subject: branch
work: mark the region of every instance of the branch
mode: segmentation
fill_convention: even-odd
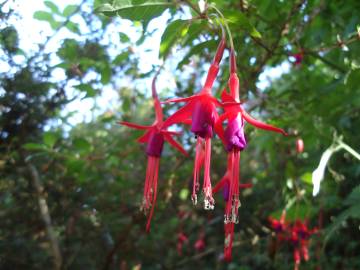
[[[29,171],[30,171],[32,182],[35,188],[37,195],[38,204],[39,204],[40,215],[45,225],[47,237],[48,237],[52,251],[52,254],[54,258],[54,269],[60,270],[62,265],[62,257],[58,241],[54,230],[52,224],[48,206],[46,199],[44,195],[44,188],[41,181],[39,174],[34,165],[28,164],[27,166]]]
[[[322,61],[325,64],[333,68],[334,69],[335,69],[342,73],[345,73],[346,71],[345,69],[337,65],[318,54],[319,53],[307,51],[306,54],[307,54]]]
[[[295,1],[294,4],[287,16],[284,22],[280,28],[280,30],[276,39],[272,46],[268,47],[264,45],[265,46],[261,46],[266,49],[266,53],[260,63],[257,69],[253,72],[256,76],[261,72],[264,67],[266,63],[273,55],[275,51],[279,46],[282,37],[286,34],[286,30],[287,26],[294,15],[301,7],[305,1],[306,0],[302,0],[297,3]]]

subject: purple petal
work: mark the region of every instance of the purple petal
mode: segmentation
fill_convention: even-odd
[[[215,122],[216,116],[216,108],[213,102],[205,100],[200,100],[196,102],[192,115],[192,124],[191,131],[197,135],[203,138],[210,137],[210,139],[213,135],[213,127]]]
[[[227,151],[230,151],[235,148],[242,150],[246,147],[247,144],[244,132],[244,123],[242,119],[240,114],[239,114],[234,118],[229,120],[228,124],[225,130],[224,137],[225,135],[226,147]]]
[[[146,151],[147,155],[151,156],[160,157],[163,149],[164,142],[164,138],[162,134],[157,132],[152,132],[150,136],[149,141],[147,145]]]

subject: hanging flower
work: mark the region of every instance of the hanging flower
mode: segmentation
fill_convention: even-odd
[[[187,152],[183,148],[172,136],[176,135],[180,135],[180,133],[172,131],[168,131],[164,125],[162,108],[156,92],[156,85],[155,85],[157,74],[152,81],[152,95],[154,103],[155,117],[154,123],[150,126],[145,126],[122,121],[120,124],[135,129],[144,130],[146,131],[144,135],[137,139],[138,143],[147,143],[146,152],[148,158],[143,198],[142,208],[146,214],[150,210],[146,227],[146,231],[149,232],[150,228],[151,218],[152,218],[157,196],[157,190],[159,169],[159,165],[164,143],[165,140],[172,146],[186,156]]]
[[[289,226],[288,222],[286,222],[286,210],[283,210],[283,211],[280,218],[278,219],[271,217],[268,218],[270,225],[275,234],[275,238],[272,238],[272,243],[270,247],[270,254],[275,255],[276,252],[279,245],[284,242],[289,240],[288,232]]]
[[[240,152],[245,148],[247,144],[244,132],[244,119],[257,127],[269,130],[280,132],[286,134],[283,130],[263,123],[252,118],[242,107],[240,103],[239,80],[237,74],[235,51],[231,48],[230,55],[230,77],[228,83],[230,91],[230,94],[223,90],[221,97],[225,111],[223,115],[221,115],[215,125],[217,130],[222,130],[222,125],[225,120],[229,120],[224,133],[223,141],[228,152],[228,160],[227,171],[217,187],[223,186],[223,192],[227,202],[226,205],[224,218],[225,228],[225,249],[224,256],[227,261],[231,261],[231,251],[233,238],[234,224],[238,223],[238,210],[240,206],[240,201],[239,197],[241,184],[240,183]]]
[[[271,217],[269,218],[270,224],[272,228],[276,234],[278,242],[288,241],[292,245],[293,249],[294,270],[298,270],[302,259],[308,262],[309,258],[309,253],[308,248],[309,244],[309,240],[312,234],[316,233],[318,230],[317,228],[311,229],[308,228],[307,221],[302,222],[302,221],[298,219],[291,225],[286,221],[286,214],[285,209],[282,213],[281,218],[278,220]]]
[[[284,210],[281,215],[280,219],[278,220],[274,218],[270,217],[269,216],[269,220],[271,227],[275,232],[278,236],[280,236],[285,233],[288,228],[288,224],[286,221],[286,211]]]
[[[234,224],[238,222],[238,207],[231,207],[234,205],[234,201],[229,200],[230,196],[230,188],[232,181],[234,177],[233,172],[233,165],[232,155],[228,155],[227,168],[225,175],[222,178],[216,185],[213,189],[213,193],[217,193],[218,191],[222,189],[222,193],[224,201],[226,202],[224,220],[225,237],[224,248],[224,260],[230,263],[232,256],[232,246],[234,234]],[[244,184],[239,184],[237,189],[243,189],[252,187],[252,183],[248,183]],[[229,214],[228,212],[229,208],[233,212]],[[240,207],[240,201],[238,201],[239,205]]]
[[[200,92],[190,97],[184,98],[176,98],[168,100],[164,103],[177,102],[186,102],[186,105],[181,108],[171,116],[164,122],[164,128],[176,123],[187,123],[191,122],[191,130],[197,139],[196,146],[196,151],[194,168],[193,187],[192,200],[195,205],[197,202],[197,192],[199,188],[199,180],[200,170],[204,164],[204,179],[203,183],[204,201],[204,209],[213,209],[215,202],[212,195],[212,189],[210,177],[211,145],[211,139],[214,134],[214,126],[218,118],[216,107],[221,106],[217,99],[213,96],[211,90],[219,70],[219,66],[225,47],[225,39],[223,38],[219,45],[213,61],[208,72],[204,86]],[[222,128],[218,129],[215,128],[216,133],[223,139],[223,133]],[[204,150],[204,158],[202,158],[202,153]]]
[[[294,249],[293,253],[294,259],[294,270],[300,269],[299,268],[301,261],[302,258],[306,261],[310,260],[309,259],[309,253],[308,249],[309,243],[309,239],[311,235],[317,232],[317,228],[311,229],[309,229],[307,225],[307,221],[302,222],[301,220],[297,219],[292,227],[290,231],[290,241],[292,244]]]

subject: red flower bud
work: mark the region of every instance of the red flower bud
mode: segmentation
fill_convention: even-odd
[[[304,143],[302,139],[300,138],[299,137],[296,141],[296,149],[298,154],[299,152],[299,154],[303,152],[304,150]]]
[[[197,240],[194,245],[195,250],[199,252],[200,251],[204,250],[205,248],[205,242],[203,238],[201,238]]]

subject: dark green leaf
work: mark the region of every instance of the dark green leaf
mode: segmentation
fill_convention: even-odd
[[[81,152],[85,152],[86,153],[91,151],[91,145],[86,139],[82,138],[77,138],[75,139],[74,139],[73,143],[76,149]]]
[[[106,84],[110,82],[112,71],[110,65],[106,64],[105,64],[101,70],[101,80],[102,84]]]
[[[126,43],[130,41],[130,38],[124,33],[120,32],[119,34],[120,40],[122,43]]]

